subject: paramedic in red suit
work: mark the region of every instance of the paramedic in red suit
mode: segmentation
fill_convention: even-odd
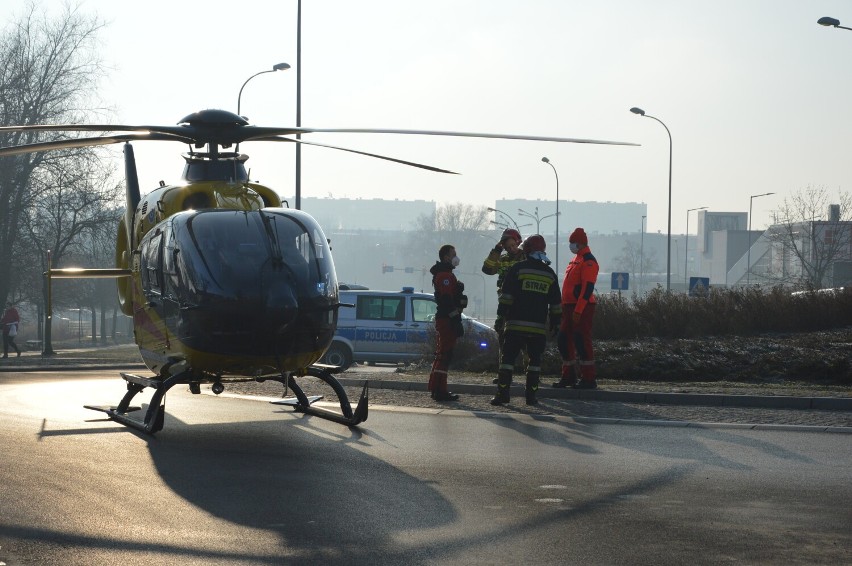
[[[571,387],[579,389],[593,389],[597,388],[595,363],[591,334],[596,302],[594,288],[599,270],[599,266],[588,245],[588,238],[583,228],[576,228],[569,238],[570,249],[575,255],[567,267],[562,289],[562,321],[557,342],[563,362],[560,382],[553,383],[553,387]]]
[[[439,251],[439,260],[430,270],[433,276],[432,280],[437,308],[435,316],[436,332],[435,356],[430,375],[428,388],[436,401],[457,401],[459,396],[447,391],[448,370],[457,338],[463,335],[463,327],[460,314],[467,303],[467,297],[463,294],[464,286],[453,274],[453,269],[459,265],[459,258],[454,247],[450,245],[443,245]]]

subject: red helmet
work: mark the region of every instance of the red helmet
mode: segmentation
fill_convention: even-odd
[[[523,243],[521,247],[525,254],[529,254],[535,252],[544,252],[546,248],[546,244],[545,239],[540,235],[536,234],[528,237]]]
[[[520,245],[522,241],[521,233],[517,230],[508,228],[503,231],[500,240],[501,244],[505,239],[509,238],[513,238],[516,242],[516,243]]]

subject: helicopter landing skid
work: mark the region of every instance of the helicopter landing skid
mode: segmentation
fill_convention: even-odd
[[[127,392],[117,407],[85,405],[84,408],[104,412],[110,419],[130,427],[152,435],[163,429],[165,410],[164,397],[167,391],[175,385],[183,383],[190,383],[191,372],[181,372],[166,379],[147,378],[122,372],[121,376],[127,383]],[[140,407],[130,406],[130,400],[147,387],[155,389],[143,421],[128,416],[129,413],[140,410]]]
[[[305,375],[316,377],[328,384],[334,391],[338,398],[342,414],[329,410],[312,406],[312,403],[323,397],[315,396],[308,397],[297,383],[292,375],[278,380],[293,391],[295,398],[288,398],[276,401],[271,401],[271,404],[293,406],[294,410],[329,420],[349,426],[354,426],[367,420],[368,414],[368,381],[365,381],[358,403],[354,412],[343,387],[337,379],[325,367],[311,366],[306,369]]]

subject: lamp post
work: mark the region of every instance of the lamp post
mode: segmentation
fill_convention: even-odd
[[[645,117],[654,119],[664,127],[669,137],[669,164],[668,187],[668,214],[667,237],[667,292],[670,291],[671,269],[671,224],[672,202],[672,139],[671,134],[668,128],[662,121],[655,117],[645,113],[645,111],[637,107],[632,107],[629,112]]]
[[[646,215],[641,215],[641,227],[640,250],[640,280],[639,291],[641,292],[643,288],[644,284],[644,239],[645,225]]]
[[[685,246],[685,283],[687,287],[687,290],[689,290],[688,283],[688,241],[689,231],[688,227],[689,225],[689,212],[694,211],[707,209],[708,207],[705,206],[696,208],[688,209],[686,215],[686,223]]]
[[[833,27],[841,29],[852,30],[850,27],[841,26],[839,20],[831,17],[822,17],[816,22],[820,25],[828,27]]]
[[[520,232],[519,227],[517,223],[511,216],[504,212],[500,210],[494,208],[488,207],[487,211],[501,214],[507,218],[514,226],[516,230]],[[499,224],[498,222],[494,222],[492,223]]]
[[[301,55],[301,9],[302,5],[301,0],[297,0],[297,67],[296,71],[297,75],[296,81],[297,85],[296,92],[296,127],[301,128],[301,70],[302,66]],[[300,144],[301,134],[297,132],[296,137],[297,141],[295,151],[295,208],[300,211],[301,208],[301,142]]]
[[[281,70],[285,70],[290,68],[290,65],[287,63],[278,63],[273,66],[272,69],[262,71],[255,74],[251,76],[244,82],[239,91],[238,97],[237,114],[239,115],[241,111],[241,97],[243,90],[248,82],[253,79],[253,78],[262,74],[275,72]]]
[[[769,192],[764,194],[752,195],[750,196],[749,215],[748,232],[748,236],[749,242],[747,256],[747,285],[750,285],[750,273],[751,267],[750,260],[750,256],[752,244],[751,230],[752,214],[752,203],[754,198],[756,198],[771,195],[776,193],[772,192]]]
[[[539,217],[538,212],[538,207],[536,207],[534,215],[522,209],[518,208],[518,213],[523,216],[533,219],[536,223],[536,234],[540,234],[540,223],[541,221],[550,217],[558,216],[560,214],[558,212],[553,214],[546,215],[542,217]]]
[[[557,273],[559,269],[559,217],[559,182],[557,170],[546,156],[541,158],[541,161],[551,166],[554,172],[556,180],[556,232],[555,237],[556,241],[555,258],[555,263],[554,265]]]

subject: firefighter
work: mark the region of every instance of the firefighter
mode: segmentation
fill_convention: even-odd
[[[521,247],[522,239],[520,232],[515,229],[508,228],[503,231],[499,241],[491,251],[483,263],[481,270],[486,275],[497,275],[497,284],[498,298],[506,274],[513,265],[526,259]],[[498,353],[498,360],[502,360],[502,349],[505,327],[505,321],[499,312],[495,321],[494,328],[498,335],[498,342],[500,349]],[[495,378],[494,383],[498,383]]]
[[[428,387],[432,398],[438,401],[457,401],[459,396],[448,391],[448,370],[456,341],[464,332],[461,316],[462,311],[467,305],[467,298],[463,293],[465,285],[453,275],[453,269],[459,265],[460,260],[453,245],[443,245],[439,251],[439,259],[430,270],[433,276],[432,280],[437,308],[435,316],[436,336],[435,356],[430,375]]]
[[[577,227],[569,238],[569,247],[575,255],[567,267],[562,288],[562,321],[557,341],[562,360],[561,379],[552,386],[559,388],[572,387],[578,389],[593,389],[597,387],[596,372],[591,334],[596,302],[594,292],[599,266],[588,245],[588,238],[583,228]]]
[[[507,272],[501,288],[498,311],[498,316],[505,318],[505,333],[501,361],[498,372],[497,394],[491,401],[491,405],[501,405],[509,402],[514,360],[525,346],[529,358],[526,369],[526,405],[538,404],[536,393],[539,385],[542,355],[545,349],[548,332],[555,334],[561,321],[561,299],[558,280],[545,253],[546,244],[543,236],[535,234],[527,238],[522,246],[526,259],[513,265]]]

